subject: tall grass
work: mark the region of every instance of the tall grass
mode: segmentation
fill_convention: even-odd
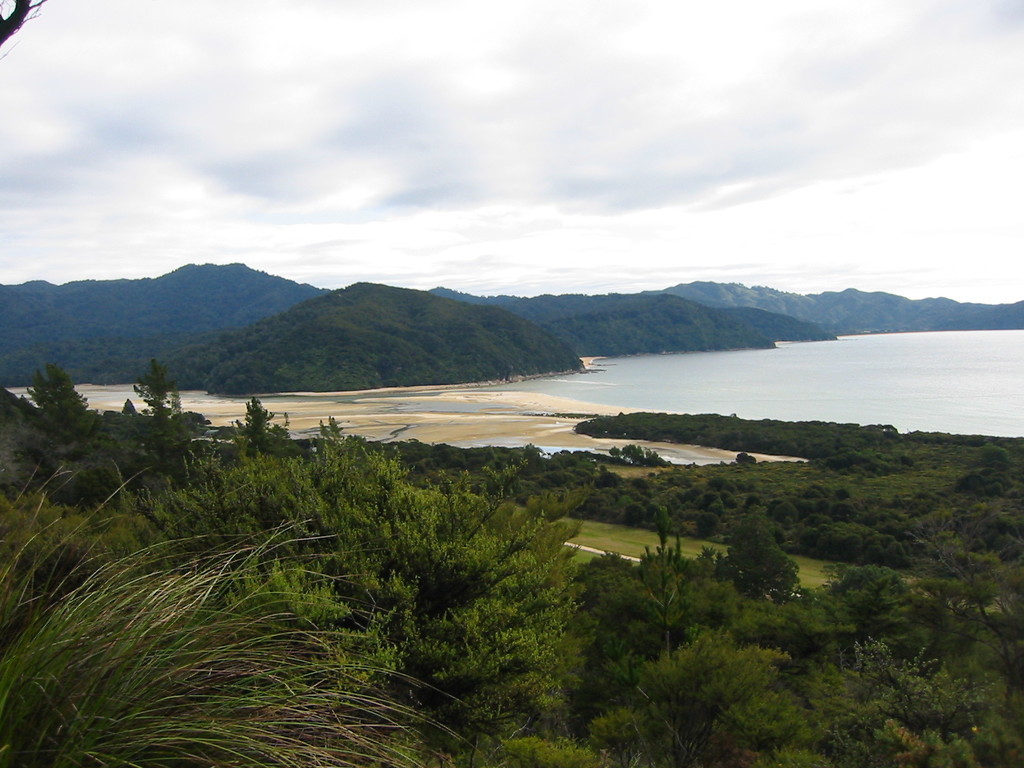
[[[249,553],[238,553],[175,568],[155,549],[106,563],[82,557],[66,571],[52,567],[64,542],[40,547],[38,536],[8,548],[0,565],[0,768],[47,766],[135,766],[149,768],[192,766],[412,766],[415,762],[404,713],[366,682],[374,677],[344,655],[329,637],[302,629],[260,608],[273,601],[236,587],[240,579],[252,579]]]

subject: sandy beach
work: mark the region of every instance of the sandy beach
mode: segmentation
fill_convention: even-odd
[[[321,423],[333,417],[346,433],[381,441],[414,439],[429,443],[445,443],[461,447],[490,445],[511,447],[531,444],[549,452],[563,449],[605,452],[614,446],[638,443],[653,449],[671,462],[704,464],[733,461],[735,452],[703,447],[640,441],[596,439],[572,431],[577,422],[596,415],[615,415],[624,409],[521,391],[498,390],[468,386],[402,388],[353,392],[260,394],[259,398],[265,407],[277,415],[276,422],[282,424],[287,416],[288,427],[295,435],[314,433]],[[213,395],[196,391],[180,392],[183,409],[202,413],[213,425],[227,425],[244,418],[246,398]],[[138,409],[144,407],[130,385],[82,385],[77,388],[95,410],[121,410],[126,399],[132,399]]]

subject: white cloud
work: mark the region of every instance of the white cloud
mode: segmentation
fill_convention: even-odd
[[[653,288],[696,279],[731,280],[805,292],[856,287],[920,296],[943,293],[962,300],[1018,301],[1013,271],[1024,235],[1017,211],[1024,141],[1024,16],[1007,0],[840,0],[727,1],[696,6],[655,0],[571,0],[490,5],[466,0],[387,0],[179,3],[108,0],[104,4],[50,3],[0,63],[6,112],[0,127],[0,282],[156,275],[188,262],[237,262],[330,287],[364,279],[425,288],[439,284],[484,292],[602,291]]]

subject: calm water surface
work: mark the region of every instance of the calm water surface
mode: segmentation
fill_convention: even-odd
[[[780,344],[776,349],[607,358],[598,361],[598,373],[535,380],[494,388],[535,391],[600,404],[655,411],[732,414],[751,419],[820,420],[866,424],[891,424],[902,432],[914,430],[1024,437],[1024,330],[887,334],[842,337],[836,341]]]

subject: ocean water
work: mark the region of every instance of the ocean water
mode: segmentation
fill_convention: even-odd
[[[904,432],[913,430],[1024,437],[1024,330],[1001,331],[939,332],[846,336],[834,341],[779,344],[776,349],[640,356],[598,359],[594,373],[548,378],[493,387],[499,389],[534,391],[599,404],[654,411],[731,414],[750,419],[817,420],[866,424],[889,424]]]

